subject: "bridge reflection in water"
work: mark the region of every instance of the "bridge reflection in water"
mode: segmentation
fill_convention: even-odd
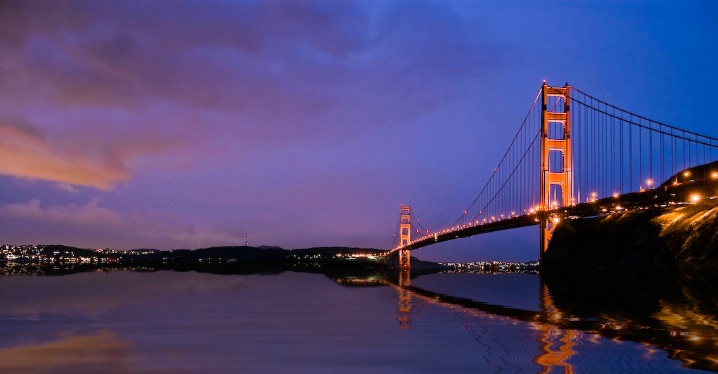
[[[533,362],[544,373],[556,371],[570,373],[583,371],[578,363],[586,362],[581,356],[598,352],[606,354],[602,347],[608,339],[619,344],[632,341],[637,344],[627,357],[603,357],[607,365],[627,365],[636,370],[657,370],[652,365],[661,349],[668,357],[681,361],[683,366],[688,368],[718,371],[718,288],[709,280],[681,280],[670,286],[662,297],[639,305],[623,305],[620,296],[612,306],[601,302],[586,306],[585,300],[573,300],[563,292],[555,293],[537,277],[536,281],[539,286],[538,310],[531,310],[432,291],[413,285],[408,270],[391,276],[332,276],[338,283],[358,286],[379,285],[393,287],[397,293],[397,319],[399,328],[405,330],[421,325],[421,320],[412,315],[412,310],[420,306],[432,305],[451,310],[462,316],[467,332],[475,336],[478,343],[486,346],[488,353],[487,362],[511,362],[512,349],[533,349],[519,342],[501,342],[484,327],[489,323],[526,324],[525,328],[531,330],[538,346]],[[453,274],[438,274],[449,278]]]

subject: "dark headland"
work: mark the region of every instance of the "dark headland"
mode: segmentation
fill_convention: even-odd
[[[704,284],[714,283],[718,271],[718,166],[718,162],[689,169],[672,177],[660,186],[633,195],[633,208],[617,211],[610,198],[595,203],[597,213],[595,217],[561,221],[541,262],[541,276],[553,293],[560,293],[582,301],[600,303],[640,302],[654,299],[677,281],[688,282],[699,279]]]

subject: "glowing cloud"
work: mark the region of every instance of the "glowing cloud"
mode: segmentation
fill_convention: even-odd
[[[99,157],[75,151],[57,149],[39,133],[31,128],[8,124],[0,124],[0,157],[3,161],[0,165],[0,174],[24,178],[39,179],[97,188],[101,190],[109,190],[119,182],[131,179],[131,172],[118,160],[114,160],[108,157]]]

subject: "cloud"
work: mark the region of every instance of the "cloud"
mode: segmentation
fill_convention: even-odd
[[[3,161],[0,165],[0,173],[11,176],[46,180],[77,185],[94,187],[103,190],[109,190],[117,183],[131,178],[131,174],[121,161],[106,156],[91,155],[85,154],[78,150],[65,150],[57,149],[38,132],[30,128],[0,122],[0,157]]]
[[[39,199],[33,199],[26,203],[22,203],[10,204],[0,208],[0,212],[19,218],[27,218],[37,221],[44,221],[56,223],[83,225],[124,225],[128,223],[117,213],[111,210],[99,207],[98,204],[99,200],[95,199],[83,206],[73,205],[64,206],[42,207]]]
[[[0,78],[0,109],[6,118],[19,118],[39,129],[31,134],[20,131],[15,120],[1,130],[12,133],[4,142],[18,147],[4,147],[3,159],[11,160],[0,167],[0,173],[109,190],[132,177],[138,163],[156,170],[185,161],[209,165],[232,156],[238,165],[252,152],[267,145],[348,143],[373,129],[398,128],[462,94],[460,86],[475,79],[477,72],[500,62],[501,49],[465,30],[467,26],[449,7],[424,2],[415,4],[308,1],[232,2],[127,2],[59,1],[50,5],[11,1],[0,4],[0,51],[3,55]]]
[[[167,2],[138,2],[102,3],[75,1],[39,6],[22,3],[7,7],[7,22],[0,22],[0,31],[7,35],[6,48],[12,51],[5,63],[18,79],[12,81],[20,95],[40,100],[45,107],[52,103],[62,109],[91,106],[116,107],[144,110],[162,100],[173,102],[188,114],[195,110],[243,115],[217,123],[208,121],[202,125],[270,142],[276,139],[310,139],[322,134],[351,130],[351,126],[337,127],[337,121],[364,121],[365,127],[384,126],[382,118],[392,123],[396,117],[412,117],[462,92],[460,88],[448,83],[451,76],[465,82],[501,62],[501,49],[478,37],[470,37],[457,15],[446,7],[424,3],[375,5],[357,2],[292,1],[209,3],[189,1],[171,2],[172,11],[166,12]]]

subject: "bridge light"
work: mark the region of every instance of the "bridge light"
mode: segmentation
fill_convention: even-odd
[[[646,180],[646,184],[649,189],[651,188],[653,184],[653,180],[649,178],[649,179]]]
[[[558,217],[553,217],[552,220],[554,224],[556,224],[560,222],[560,218]]]
[[[688,177],[690,177],[691,173],[689,170],[687,170],[683,172],[683,176],[687,178]]]
[[[714,179],[718,179],[718,172],[713,172],[711,175],[712,178]]]
[[[619,197],[619,193],[618,192],[614,192],[613,195],[614,198],[618,198]]]
[[[700,195],[696,194],[695,194],[690,197],[691,202],[695,203],[697,202],[701,199]]]

